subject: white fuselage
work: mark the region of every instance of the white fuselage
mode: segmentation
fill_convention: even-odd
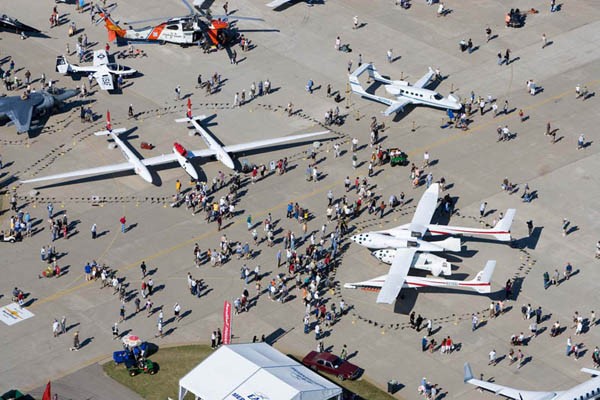
[[[441,274],[448,276],[452,274],[451,263],[443,258],[430,253],[417,253],[414,258],[410,268],[423,270],[431,272],[431,274],[437,277]],[[397,249],[380,249],[372,252],[372,255],[381,261],[387,264],[392,264],[393,261],[396,255]]]
[[[112,132],[109,132],[111,137],[120,149],[122,153],[126,160],[134,166],[134,170],[136,174],[142,177],[146,182],[151,183],[153,180],[151,174],[148,169],[134,153],[126,146],[124,142],[120,140],[116,134]]]
[[[172,148],[173,152],[175,155],[179,164],[194,180],[198,180],[199,178],[198,173],[194,167],[191,163],[189,159],[180,154],[175,147]]]
[[[428,278],[411,276],[407,276],[402,287],[403,289],[410,288],[435,287],[441,287],[459,289],[470,289],[485,293],[489,293],[490,283],[486,282],[464,281],[450,280],[438,278]],[[387,274],[364,282],[354,283],[349,283],[344,285],[345,288],[356,289],[378,290],[382,288],[387,278]]]
[[[396,81],[398,80],[384,86],[387,93],[395,96],[397,100],[409,99],[414,104],[420,104],[445,109],[460,110],[462,107],[457,97],[450,95],[446,98],[434,91],[428,89],[411,86],[405,81]]]
[[[233,160],[230,156],[216,140],[207,132],[202,127],[197,121],[196,119],[192,118],[190,120],[196,130],[200,135],[209,149],[215,151],[215,155],[218,161],[222,162],[224,165],[233,170],[235,167]]]

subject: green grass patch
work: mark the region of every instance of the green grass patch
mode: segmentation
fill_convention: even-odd
[[[107,375],[137,393],[146,400],[164,400],[168,397],[176,399],[178,395],[178,381],[213,352],[209,345],[188,345],[161,349],[149,357],[154,363],[158,364],[159,370],[155,375],[143,374],[131,377],[123,365],[117,365],[111,361],[105,364],[103,368]],[[396,399],[377,387],[364,378],[356,381],[341,381],[335,376],[321,373],[325,378],[365,399],[372,400],[389,400]],[[188,393],[186,399],[193,399],[192,395]],[[297,361],[297,357],[292,357]]]
[[[164,400],[168,397],[176,399],[178,396],[179,385],[178,387],[179,380],[198,364],[211,354],[213,351],[209,345],[191,345],[166,348],[162,348],[148,358],[158,365],[160,370],[154,375],[141,374],[131,377],[124,365],[117,365],[112,361],[107,363],[102,367],[108,376],[134,391],[147,400]],[[194,398],[189,395],[185,397]]]

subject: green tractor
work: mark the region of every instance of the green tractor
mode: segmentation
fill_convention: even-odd
[[[387,157],[388,157],[390,161],[390,165],[393,167],[397,165],[405,166],[409,164],[408,157],[408,155],[404,152],[397,148],[391,148],[387,150]]]

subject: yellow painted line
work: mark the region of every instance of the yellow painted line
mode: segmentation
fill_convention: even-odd
[[[441,146],[464,137],[470,134],[512,117],[514,115],[510,114],[488,120],[472,127],[466,131],[460,130],[450,135],[445,136],[429,145],[414,149],[406,153],[414,157],[425,151]],[[217,230],[212,229],[203,234],[159,251],[120,268],[120,270],[128,270],[138,265],[144,260],[152,260],[171,253],[176,250],[212,235],[221,233]],[[87,286],[94,281],[89,281],[63,290],[55,293],[43,299],[37,301],[29,307],[30,309],[38,306],[58,299],[64,296]],[[532,111],[544,105],[564,97],[570,94],[573,95],[573,91],[569,90],[526,107],[522,107],[523,110]],[[341,182],[339,181],[326,186],[320,185],[318,190],[314,190],[296,198],[295,201],[301,201],[325,192],[337,186]],[[270,208],[254,214],[258,216],[266,215],[267,213],[286,206],[289,201],[284,201]],[[119,231],[102,255],[106,254],[120,233]],[[586,86],[590,87],[599,83],[600,79],[589,82]],[[232,225],[238,224],[242,220],[238,219]]]

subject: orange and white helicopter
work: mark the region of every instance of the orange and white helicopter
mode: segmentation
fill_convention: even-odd
[[[147,20],[126,23],[129,28],[124,28],[112,18],[108,10],[98,7],[98,12],[108,31],[110,41],[122,41],[166,43],[172,43],[184,46],[189,45],[195,45],[205,43],[210,46],[225,47],[235,43],[238,34],[231,30],[226,16],[221,17],[211,16],[210,12],[199,8],[197,12],[186,0],[181,0],[190,11],[190,15],[169,18],[165,21],[157,25],[134,29],[132,25],[156,20],[160,20],[165,18],[155,18]],[[235,19],[249,19],[260,20],[259,18],[237,17]]]

